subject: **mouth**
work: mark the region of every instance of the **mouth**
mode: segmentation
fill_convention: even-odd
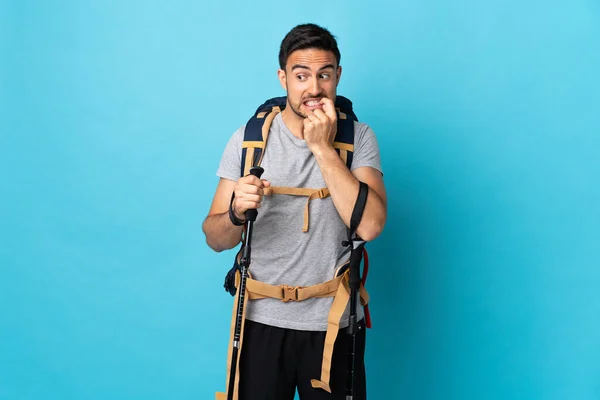
[[[323,104],[321,101],[322,99],[318,98],[320,99],[310,99],[303,102],[303,105],[307,108],[311,110],[317,109],[320,108],[322,109],[323,108]]]

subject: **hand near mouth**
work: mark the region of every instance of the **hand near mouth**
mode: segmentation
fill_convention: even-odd
[[[312,152],[326,148],[331,148],[337,131],[337,115],[335,111],[335,106],[332,100],[328,98],[324,98],[320,101],[323,105],[322,109],[318,108],[307,114],[307,118],[304,121],[304,139]]]

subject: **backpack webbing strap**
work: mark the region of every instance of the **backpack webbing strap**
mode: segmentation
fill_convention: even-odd
[[[255,166],[260,166],[264,155],[271,125],[273,120],[281,111],[280,106],[273,106],[270,111],[265,111],[259,112],[256,116],[249,121],[246,127],[246,132],[242,146],[242,166],[243,170],[241,172],[242,176],[247,176],[251,168]],[[257,135],[260,131],[260,136]]]
[[[302,231],[306,233],[309,229],[309,202],[317,198],[322,199],[326,198],[330,196],[330,191],[326,188],[315,189],[303,188],[285,187],[277,186],[272,186],[264,189],[264,196],[270,196],[274,194],[282,195],[286,195],[303,196],[308,197],[304,210],[304,219]]]
[[[328,315],[328,325],[324,343],[324,347],[321,374],[320,379],[311,379],[311,386],[314,388],[319,388],[331,393],[331,388],[329,383],[331,374],[331,366],[333,355],[334,344],[338,334],[340,321],[343,314],[350,299],[350,290],[348,282],[349,270],[342,276],[344,277],[339,286]]]
[[[235,330],[238,300],[240,295],[241,295],[240,290],[236,290],[236,295],[233,304],[232,318],[230,328],[230,337],[228,349],[228,357],[226,383],[227,381],[225,392],[217,392],[215,398],[217,400],[227,400],[227,394],[229,391],[229,387],[231,368],[231,361],[233,349],[233,342],[235,334]],[[244,302],[242,313],[240,332],[241,331],[238,354],[241,354],[244,335],[243,335],[245,324],[247,302]],[[238,356],[236,361],[237,363],[236,374],[234,382],[233,399],[231,400],[238,400],[239,386],[240,356]],[[241,280],[239,269],[236,272],[236,280],[235,287],[239,287],[240,278]]]
[[[250,273],[247,279],[246,294],[248,300],[271,298],[277,299],[283,302],[306,300],[310,298],[327,297],[334,297],[328,316],[328,322],[324,345],[321,374],[320,379],[311,379],[311,385],[315,388],[319,388],[331,393],[331,389],[329,383],[331,375],[331,366],[335,342],[339,332],[341,318],[346,309],[350,299],[349,277],[350,269],[347,268],[343,273],[326,282],[311,286],[303,287],[284,285],[272,285],[252,279]],[[232,313],[231,332],[229,347],[229,358],[233,347],[233,330],[235,325],[236,313],[235,307]],[[359,291],[361,303],[366,307],[369,301],[369,296],[365,288],[361,285]],[[237,394],[239,378],[239,367],[236,372],[234,400],[238,399]],[[240,271],[235,272],[235,288],[239,287],[240,279]],[[226,400],[225,393],[217,393],[216,400]],[[244,335],[244,324],[242,323],[241,339]],[[242,351],[242,340],[238,351]],[[337,269],[342,271],[346,264]],[[241,292],[237,290],[237,295]],[[229,382],[229,376],[226,381]]]
[[[337,126],[337,131],[333,146],[346,165],[349,170],[351,169],[354,147],[354,121],[358,120],[352,109],[352,103],[344,97],[338,96],[335,103],[340,105],[336,109],[338,113]]]
[[[252,300],[257,299],[271,298],[281,300],[282,302],[301,301],[311,298],[334,297],[336,294],[341,281],[345,275],[341,275],[328,281],[308,287],[284,285],[273,285],[251,279],[247,279],[247,289],[249,293],[247,298]]]
[[[335,142],[334,141],[333,146],[336,150],[341,158],[348,168],[349,170],[351,167],[352,158],[351,156],[354,150],[354,145],[352,144],[339,142]]]

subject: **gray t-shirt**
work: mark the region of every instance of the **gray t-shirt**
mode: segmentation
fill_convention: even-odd
[[[337,268],[348,259],[348,253],[339,259],[346,248],[340,243],[347,238],[347,228],[338,213],[330,197],[312,200],[309,206],[309,232],[302,232],[306,196],[273,195],[264,197],[253,228],[250,273],[254,279],[275,285],[284,284],[292,286],[310,286],[332,279]],[[261,166],[265,169],[262,178],[270,181],[273,186],[297,187],[318,189],[326,186],[317,162],[304,141],[294,136],[284,123],[280,113],[273,121]],[[325,331],[327,327],[327,318],[333,297],[308,299],[300,302],[285,302],[275,299],[263,299],[247,301],[247,319],[272,326],[301,330]],[[378,145],[373,131],[368,125],[355,121],[355,147],[353,155],[352,169],[367,166],[382,171]],[[241,126],[231,137],[224,151],[217,173],[219,177],[235,181],[240,177],[243,134],[245,126]],[[348,322],[348,307],[339,325],[346,328]],[[363,308],[358,306],[358,320],[364,316]]]

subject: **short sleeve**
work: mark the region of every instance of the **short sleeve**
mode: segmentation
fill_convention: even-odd
[[[354,150],[351,168],[351,170],[366,166],[371,167],[379,171],[383,174],[381,163],[379,146],[374,132],[367,124],[355,122],[355,137]]]
[[[217,176],[233,181],[237,181],[240,176],[242,145],[244,130],[245,126],[241,126],[230,138],[223,152],[217,172]]]

